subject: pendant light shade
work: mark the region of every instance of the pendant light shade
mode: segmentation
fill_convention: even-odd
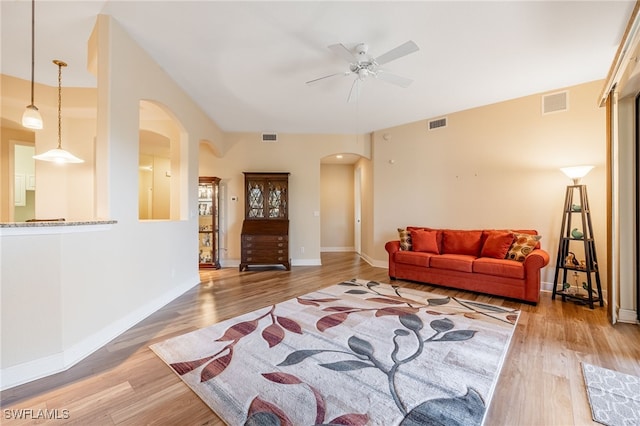
[[[53,149],[41,154],[33,156],[34,159],[39,160],[60,163],[83,163],[83,160],[62,149],[61,140],[61,68],[68,65],[64,62],[59,60],[55,60],[52,62],[58,66],[58,141],[57,148]]]
[[[35,52],[34,54],[35,46],[35,0],[32,0],[31,23],[31,103],[26,108],[22,117],[22,125],[27,128],[38,130],[43,128],[43,121],[38,109],[34,104],[34,80]]]

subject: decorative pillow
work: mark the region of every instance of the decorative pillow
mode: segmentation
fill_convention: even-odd
[[[482,241],[482,231],[476,231],[464,230],[460,231],[456,230],[443,230],[443,253],[456,254],[460,254],[478,256],[480,253]]]
[[[538,244],[542,237],[543,236],[538,235],[534,235],[518,233],[514,233],[514,239],[512,244],[506,255],[506,259],[515,260],[521,262],[523,262],[528,254],[530,254],[533,250]]]
[[[505,258],[514,240],[514,234],[510,232],[491,231],[488,235],[481,250],[481,257],[487,257],[501,259]]]
[[[438,232],[434,230],[433,231],[417,230],[413,230],[410,232],[413,249],[413,251],[424,252],[439,254],[439,248],[437,238]]]
[[[412,244],[411,233],[408,231],[402,228],[398,228],[397,230],[399,234],[400,244],[400,249],[405,251],[409,251],[412,250]]]

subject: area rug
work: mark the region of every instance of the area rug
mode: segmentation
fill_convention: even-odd
[[[152,350],[228,425],[416,425],[421,424],[482,425],[520,311],[365,280],[355,279],[228,320],[151,346]]]
[[[582,368],[593,420],[599,423],[611,426],[623,426],[640,425],[640,377],[625,374],[582,362]]]

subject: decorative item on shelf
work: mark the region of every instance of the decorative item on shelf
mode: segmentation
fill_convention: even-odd
[[[582,208],[580,205],[572,204],[571,209],[574,212],[579,212],[583,209]]]
[[[32,0],[31,9],[31,95],[30,102],[23,114],[22,119],[22,125],[27,128],[31,129],[38,130],[43,128],[43,121],[40,113],[34,102],[34,79],[35,57],[35,0]]]
[[[579,265],[578,268],[582,269],[586,269],[586,262],[585,260],[581,260]]]
[[[574,253],[569,251],[565,259],[565,266],[572,267],[577,267],[579,264],[578,260],[576,258]]]
[[[58,163],[62,164],[67,163],[82,163],[85,161],[62,149],[61,138],[61,68],[68,66],[65,62],[58,60],[53,60],[52,62],[58,66],[58,139],[57,148],[53,149],[41,154],[32,156],[34,159],[39,160]]]
[[[574,228],[571,232],[571,236],[576,239],[582,239],[584,236],[583,232],[579,231],[578,228]]]
[[[589,290],[588,286],[586,282],[583,282],[582,284],[582,288],[588,292],[589,292]],[[598,293],[597,290],[593,289],[591,289],[591,292],[593,296],[598,297]]]

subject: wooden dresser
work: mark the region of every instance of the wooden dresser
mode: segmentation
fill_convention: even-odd
[[[241,261],[239,271],[247,270],[250,265],[281,265],[290,270],[289,246],[288,193],[288,172],[268,173],[244,172],[245,178],[245,215],[241,235]]]

